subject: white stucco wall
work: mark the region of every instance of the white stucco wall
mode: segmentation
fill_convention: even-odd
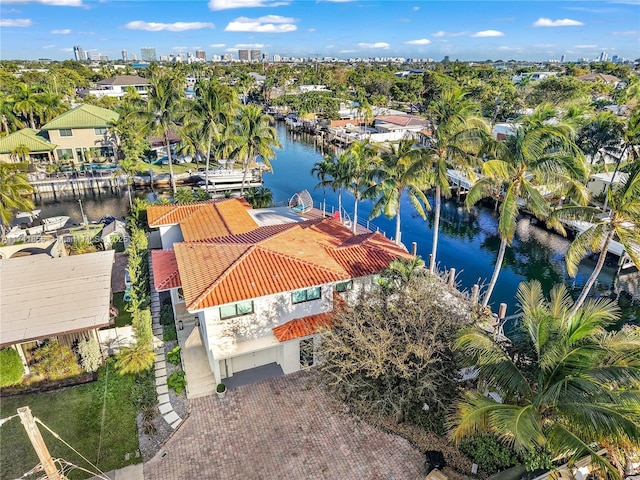
[[[168,226],[163,226],[159,227],[159,229],[162,245],[162,249],[172,249],[174,243],[180,242],[184,241],[181,230],[179,225],[172,225]]]

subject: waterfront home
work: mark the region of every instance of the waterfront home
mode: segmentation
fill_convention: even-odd
[[[106,97],[114,97],[120,99],[126,94],[128,88],[133,88],[141,97],[146,98],[150,82],[146,79],[136,75],[122,75],[105,79],[97,82],[97,87],[93,89],[86,89],[79,92],[79,96],[82,98],[89,94],[99,98]]]
[[[18,352],[23,362],[25,373],[29,373],[29,362],[32,350],[46,339],[57,339],[59,343],[71,347],[79,340],[92,338],[99,342],[97,329],[110,325],[111,279],[114,256],[114,250],[78,255],[53,257],[30,244],[5,248],[13,249],[13,258],[0,259],[0,348],[11,347]]]
[[[154,286],[159,291],[169,291],[174,311],[178,315],[188,312],[195,317],[215,380],[219,382],[239,372],[270,364],[286,374],[311,366],[317,361],[318,329],[331,326],[336,306],[351,300],[363,289],[369,288],[377,275],[397,257],[410,258],[406,250],[377,233],[355,234],[332,218],[303,219],[287,207],[253,210],[244,199],[227,199],[184,205],[149,206],[147,210],[149,227],[159,229],[163,250],[152,251]]]
[[[57,162],[67,161],[77,163],[106,159],[115,161],[117,157],[117,148],[115,137],[109,133],[109,125],[120,117],[117,112],[107,109],[85,104],[70,110],[56,117],[41,128],[47,134],[50,142],[56,145],[54,156]]]
[[[17,162],[28,161],[32,163],[52,163],[54,159],[54,152],[56,145],[50,142],[45,134],[41,134],[39,131],[29,128],[24,129],[14,132],[4,137],[0,138],[0,162],[4,162],[8,163]],[[25,154],[16,154],[15,152],[22,149],[26,149]]]

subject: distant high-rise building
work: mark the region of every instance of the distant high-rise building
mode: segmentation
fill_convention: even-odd
[[[122,49],[121,53],[123,62],[127,62],[128,60],[127,53],[126,49]]]
[[[600,62],[604,62],[608,60],[608,54],[604,52],[601,52],[600,57],[599,55],[599,60]]]
[[[279,54],[274,54],[273,59],[274,62],[280,62],[282,58]]]
[[[250,55],[250,60],[253,62],[258,62],[262,60],[261,50],[255,49],[253,49],[249,51]]]
[[[75,60],[78,61],[83,61],[87,60],[87,56],[86,53],[81,46],[74,46],[73,48]]]
[[[230,62],[234,60],[234,58],[233,54],[229,53],[223,55],[223,61],[228,61]]]
[[[137,57],[136,53],[132,53],[131,57],[132,61],[137,61]]]
[[[199,59],[203,61],[206,61],[206,52],[203,50],[196,50],[196,52],[195,54],[197,59]]]
[[[149,62],[153,62],[157,61],[157,59],[156,52],[154,47],[145,47],[141,48],[141,60],[144,61]]]
[[[241,61],[249,61],[250,57],[249,58],[250,52],[249,54],[250,51],[245,49],[241,49],[239,50],[238,51],[238,59]]]
[[[566,59],[566,55],[563,54],[561,57],[561,63],[565,63]]]

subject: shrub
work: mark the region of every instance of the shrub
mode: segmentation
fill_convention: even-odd
[[[157,409],[155,405],[151,406],[147,406],[141,410],[142,429],[143,433],[147,435],[155,435],[157,432],[157,427],[154,420],[157,414]]]
[[[137,374],[143,372],[152,368],[155,358],[155,354],[151,345],[137,344],[132,347],[127,348],[123,348],[117,356],[116,364],[115,365],[121,375],[130,374]]]
[[[150,369],[138,374],[132,388],[132,398],[137,410],[142,413],[147,407],[155,407],[157,403],[157,395],[155,383],[155,373]]]
[[[33,359],[35,363],[32,369],[33,372],[52,380],[56,380],[77,375],[81,373],[81,369],[73,352],[70,347],[64,345],[60,345],[57,340],[52,340],[33,351]]]
[[[177,340],[177,332],[176,328],[174,324],[169,324],[171,325],[165,325],[163,328],[163,341],[172,341]]]
[[[132,323],[137,343],[143,345],[151,345],[153,339],[152,322],[152,318],[150,310],[146,309],[132,312]]]
[[[222,383],[218,383],[220,384],[217,384],[216,390],[218,393],[222,393],[226,391],[226,386]]]
[[[182,393],[186,385],[185,372],[181,371],[182,372],[175,372],[169,375],[167,379],[167,386],[172,389],[178,394]]]
[[[178,365],[181,361],[181,352],[180,354],[181,347],[179,346],[174,347],[171,351],[167,352],[167,361],[172,364],[174,365]]]
[[[482,435],[461,443],[459,447],[461,452],[465,454],[473,463],[476,463],[481,470],[487,473],[492,474],[516,465],[519,461],[518,457],[513,452],[503,445],[492,435]]]
[[[169,325],[174,324],[174,320],[173,311],[171,304],[165,304],[161,307],[160,316],[160,325]]]
[[[17,351],[12,348],[4,348],[0,350],[0,387],[5,387],[21,383],[24,374],[24,370],[21,359]]]
[[[94,339],[84,339],[79,342],[77,346],[77,352],[80,357],[80,363],[82,368],[87,372],[94,372],[98,370],[103,360],[99,345]]]

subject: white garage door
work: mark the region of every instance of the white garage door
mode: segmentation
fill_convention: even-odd
[[[233,373],[276,362],[276,358],[277,348],[271,348],[231,358],[232,363]]]

